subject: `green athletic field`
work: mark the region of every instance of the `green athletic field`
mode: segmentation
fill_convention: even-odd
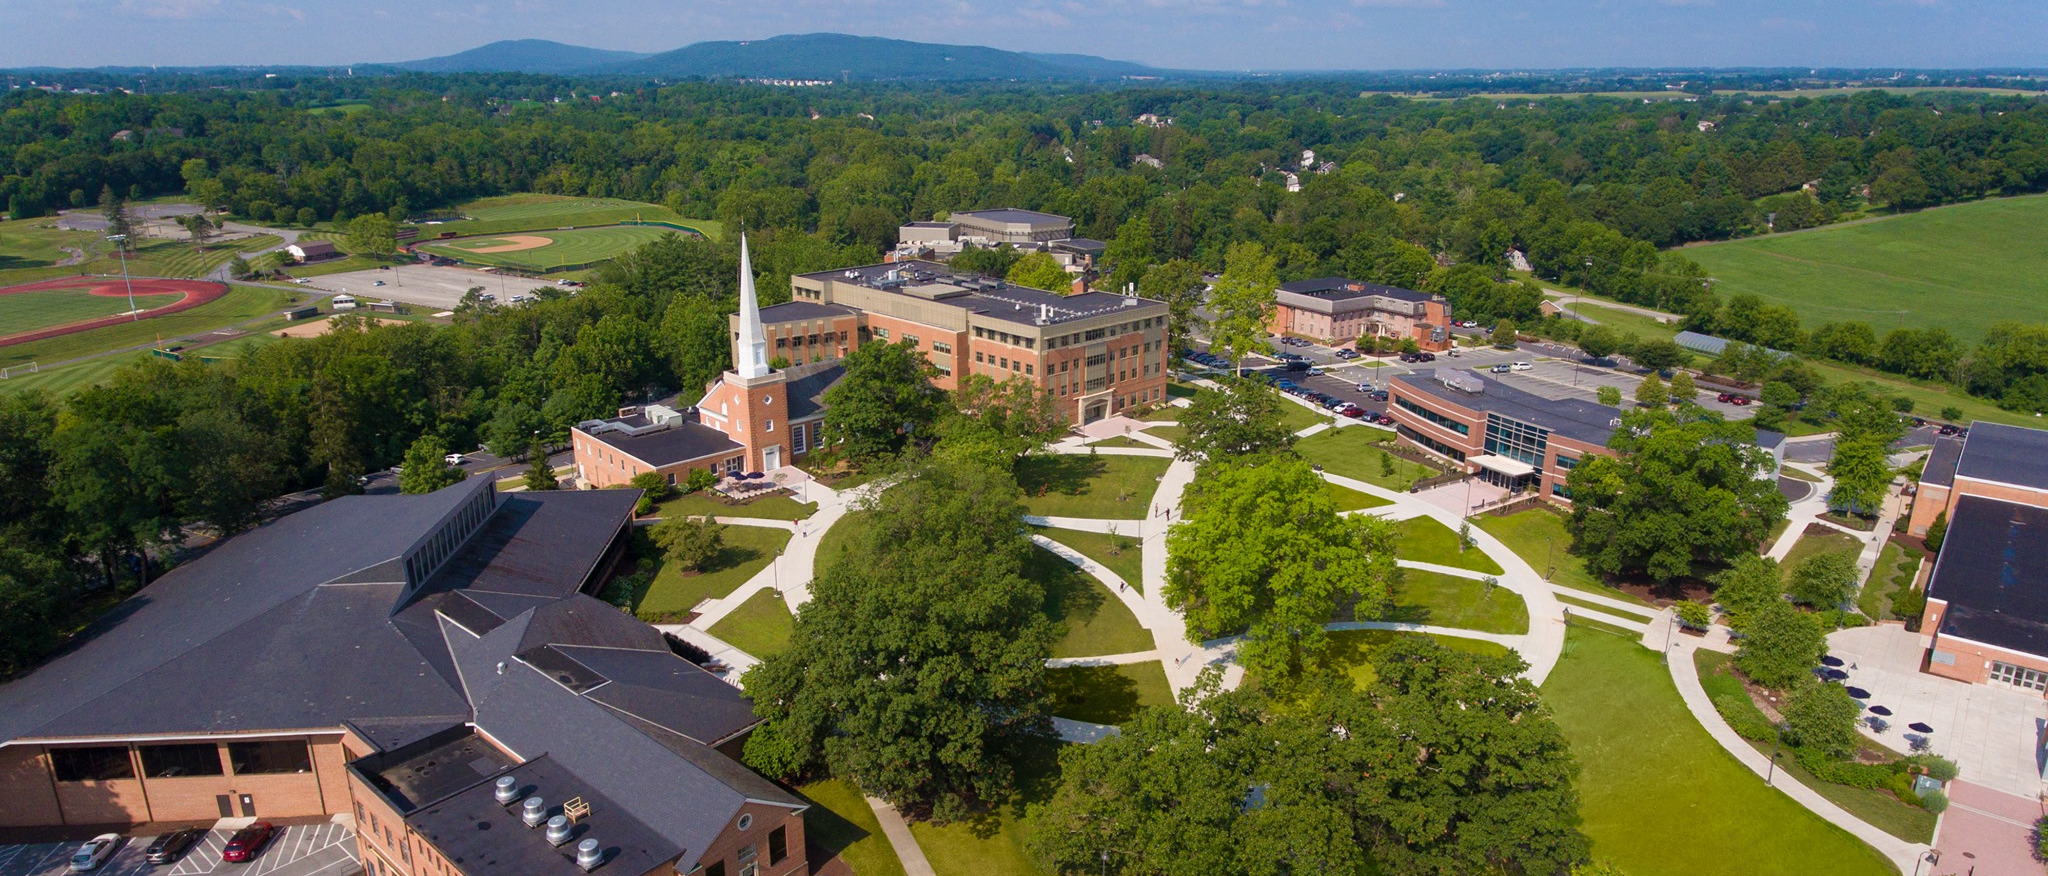
[[[506,235],[462,238],[419,245],[421,250],[460,259],[472,264],[517,268],[543,273],[571,266],[582,266],[605,261],[678,231],[663,226],[608,226],[567,231],[532,231]],[[522,238],[545,238],[551,242],[546,245],[528,249],[494,252],[481,252],[516,243]]]
[[[1940,326],[1969,342],[1977,341],[1991,324],[2004,319],[2048,323],[2048,194],[1973,202],[1855,224],[1685,248],[1682,254],[1701,263],[1716,280],[1715,291],[1724,298],[1745,292],[1794,307],[1808,329],[1833,321],[1862,320],[1881,333],[1896,327]]]
[[[613,198],[596,198],[527,193],[481,199],[460,205],[455,209],[467,219],[420,226],[422,237],[433,237],[446,232],[469,236],[531,230],[610,225],[634,221],[665,222],[688,227],[715,239],[722,235],[722,227],[714,221],[686,218],[661,205]]]
[[[90,296],[87,285],[72,289],[51,289],[0,295],[0,331],[10,335],[78,322],[126,312],[129,308],[127,297]],[[183,297],[181,293],[161,294],[135,296],[136,307],[146,309],[174,302]]]

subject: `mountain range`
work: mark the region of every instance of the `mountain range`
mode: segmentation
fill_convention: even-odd
[[[613,75],[676,78],[758,78],[872,81],[937,80],[1077,80],[1159,76],[1166,72],[1140,64],[1085,55],[1014,52],[980,46],[947,45],[839,34],[802,34],[747,41],[704,41],[666,52],[647,54],[588,48],[539,39],[506,40],[454,54],[387,65],[422,72],[494,72],[575,75]]]

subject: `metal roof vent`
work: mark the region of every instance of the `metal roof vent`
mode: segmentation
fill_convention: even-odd
[[[504,776],[495,781],[494,798],[499,805],[510,805],[518,799],[519,791],[516,778],[512,776]]]
[[[594,838],[587,838],[578,843],[576,847],[576,864],[586,872],[593,871],[603,863],[604,855],[600,848],[598,841]]]
[[[568,818],[564,815],[555,815],[546,821],[546,839],[550,845],[558,847],[568,842],[572,834],[572,828]]]
[[[522,820],[528,828],[538,827],[546,821],[546,805],[541,797],[537,796],[527,797],[523,804]]]

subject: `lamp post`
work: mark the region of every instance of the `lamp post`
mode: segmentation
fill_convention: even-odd
[[[132,282],[125,260],[125,247],[129,235],[123,234],[107,236],[106,240],[115,243],[122,267],[128,302],[130,310],[131,321],[139,321],[139,316],[133,297]]]
[[[775,593],[780,598],[783,594],[779,584],[779,562],[784,553],[784,548],[777,548],[775,560],[771,562],[772,576]]]
[[[1546,582],[1550,581],[1554,573],[1555,568],[1554,559],[1554,539],[1546,536],[1546,572],[1544,577]]]
[[[1675,609],[1670,616],[1667,628],[1667,638],[1663,656],[1664,660],[1668,665],[1670,653],[1675,639],[1675,629],[1678,619]]]
[[[1766,781],[1768,786],[1773,785],[1776,764],[1780,755],[1780,747],[1781,733],[1774,726],[1774,745],[1772,753]]]
[[[1920,871],[1922,864],[1934,865],[1938,865],[1941,855],[1940,851],[1936,849],[1931,849],[1922,855],[1916,858],[1915,869],[1912,876],[1919,876]]]

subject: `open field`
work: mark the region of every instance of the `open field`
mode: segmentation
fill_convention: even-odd
[[[124,269],[120,258],[98,232],[61,229],[48,220],[31,220],[0,225],[0,286],[82,274],[120,275]],[[253,252],[281,245],[282,239],[271,235],[256,235],[195,246],[182,235],[172,238],[142,238],[126,258],[126,270],[133,276],[202,277],[223,265],[240,252]],[[60,264],[74,255],[65,249],[77,250],[85,258],[71,265]]]
[[[1839,226],[1685,248],[1683,254],[1705,266],[1716,278],[1715,291],[1723,297],[1748,293],[1795,308],[1807,329],[1830,321],[1862,320],[1882,332],[1901,325],[1943,327],[1971,343],[1981,338],[1989,325],[1999,320],[2048,321],[2048,196],[2039,195],[1978,201]]]
[[[454,208],[468,219],[421,226],[422,238],[449,232],[465,236],[581,226],[612,225],[632,221],[665,222],[685,226],[713,238],[722,237],[722,228],[717,222],[683,217],[660,205],[619,199],[579,197],[528,193],[481,199]]]
[[[129,307],[126,296],[103,296],[90,294],[88,287],[103,285],[95,279],[72,288],[39,290],[0,295],[0,332],[12,333],[27,332],[125,313]],[[145,310],[178,300],[179,294],[166,292],[157,294],[137,294],[134,306]]]
[[[550,273],[568,266],[586,266],[611,259],[678,231],[664,226],[619,226],[615,225],[566,231],[536,231],[524,233],[459,238],[420,244],[417,248],[427,252],[459,259],[469,264],[508,267],[540,273]]]
[[[1105,519],[1143,519],[1149,511],[1151,498],[1171,461],[1163,457],[1111,455],[1048,454],[1023,458],[1016,465],[1016,478],[1025,495],[1027,514]]]
[[[1641,647],[1635,640],[1575,626],[1568,634],[1563,657],[1541,690],[1580,765],[1581,828],[1592,841],[1592,856],[1635,876],[1703,876],[1738,873],[1756,876],[1893,876],[1897,871],[1877,852],[1765,784],[1718,745],[1687,710],[1657,652]]]
[[[131,347],[151,345],[159,340],[211,331],[279,312],[289,305],[304,300],[304,295],[281,289],[236,285],[220,298],[185,311],[132,322],[123,322],[100,328],[0,348],[0,368],[36,362],[48,365],[63,360]]]

